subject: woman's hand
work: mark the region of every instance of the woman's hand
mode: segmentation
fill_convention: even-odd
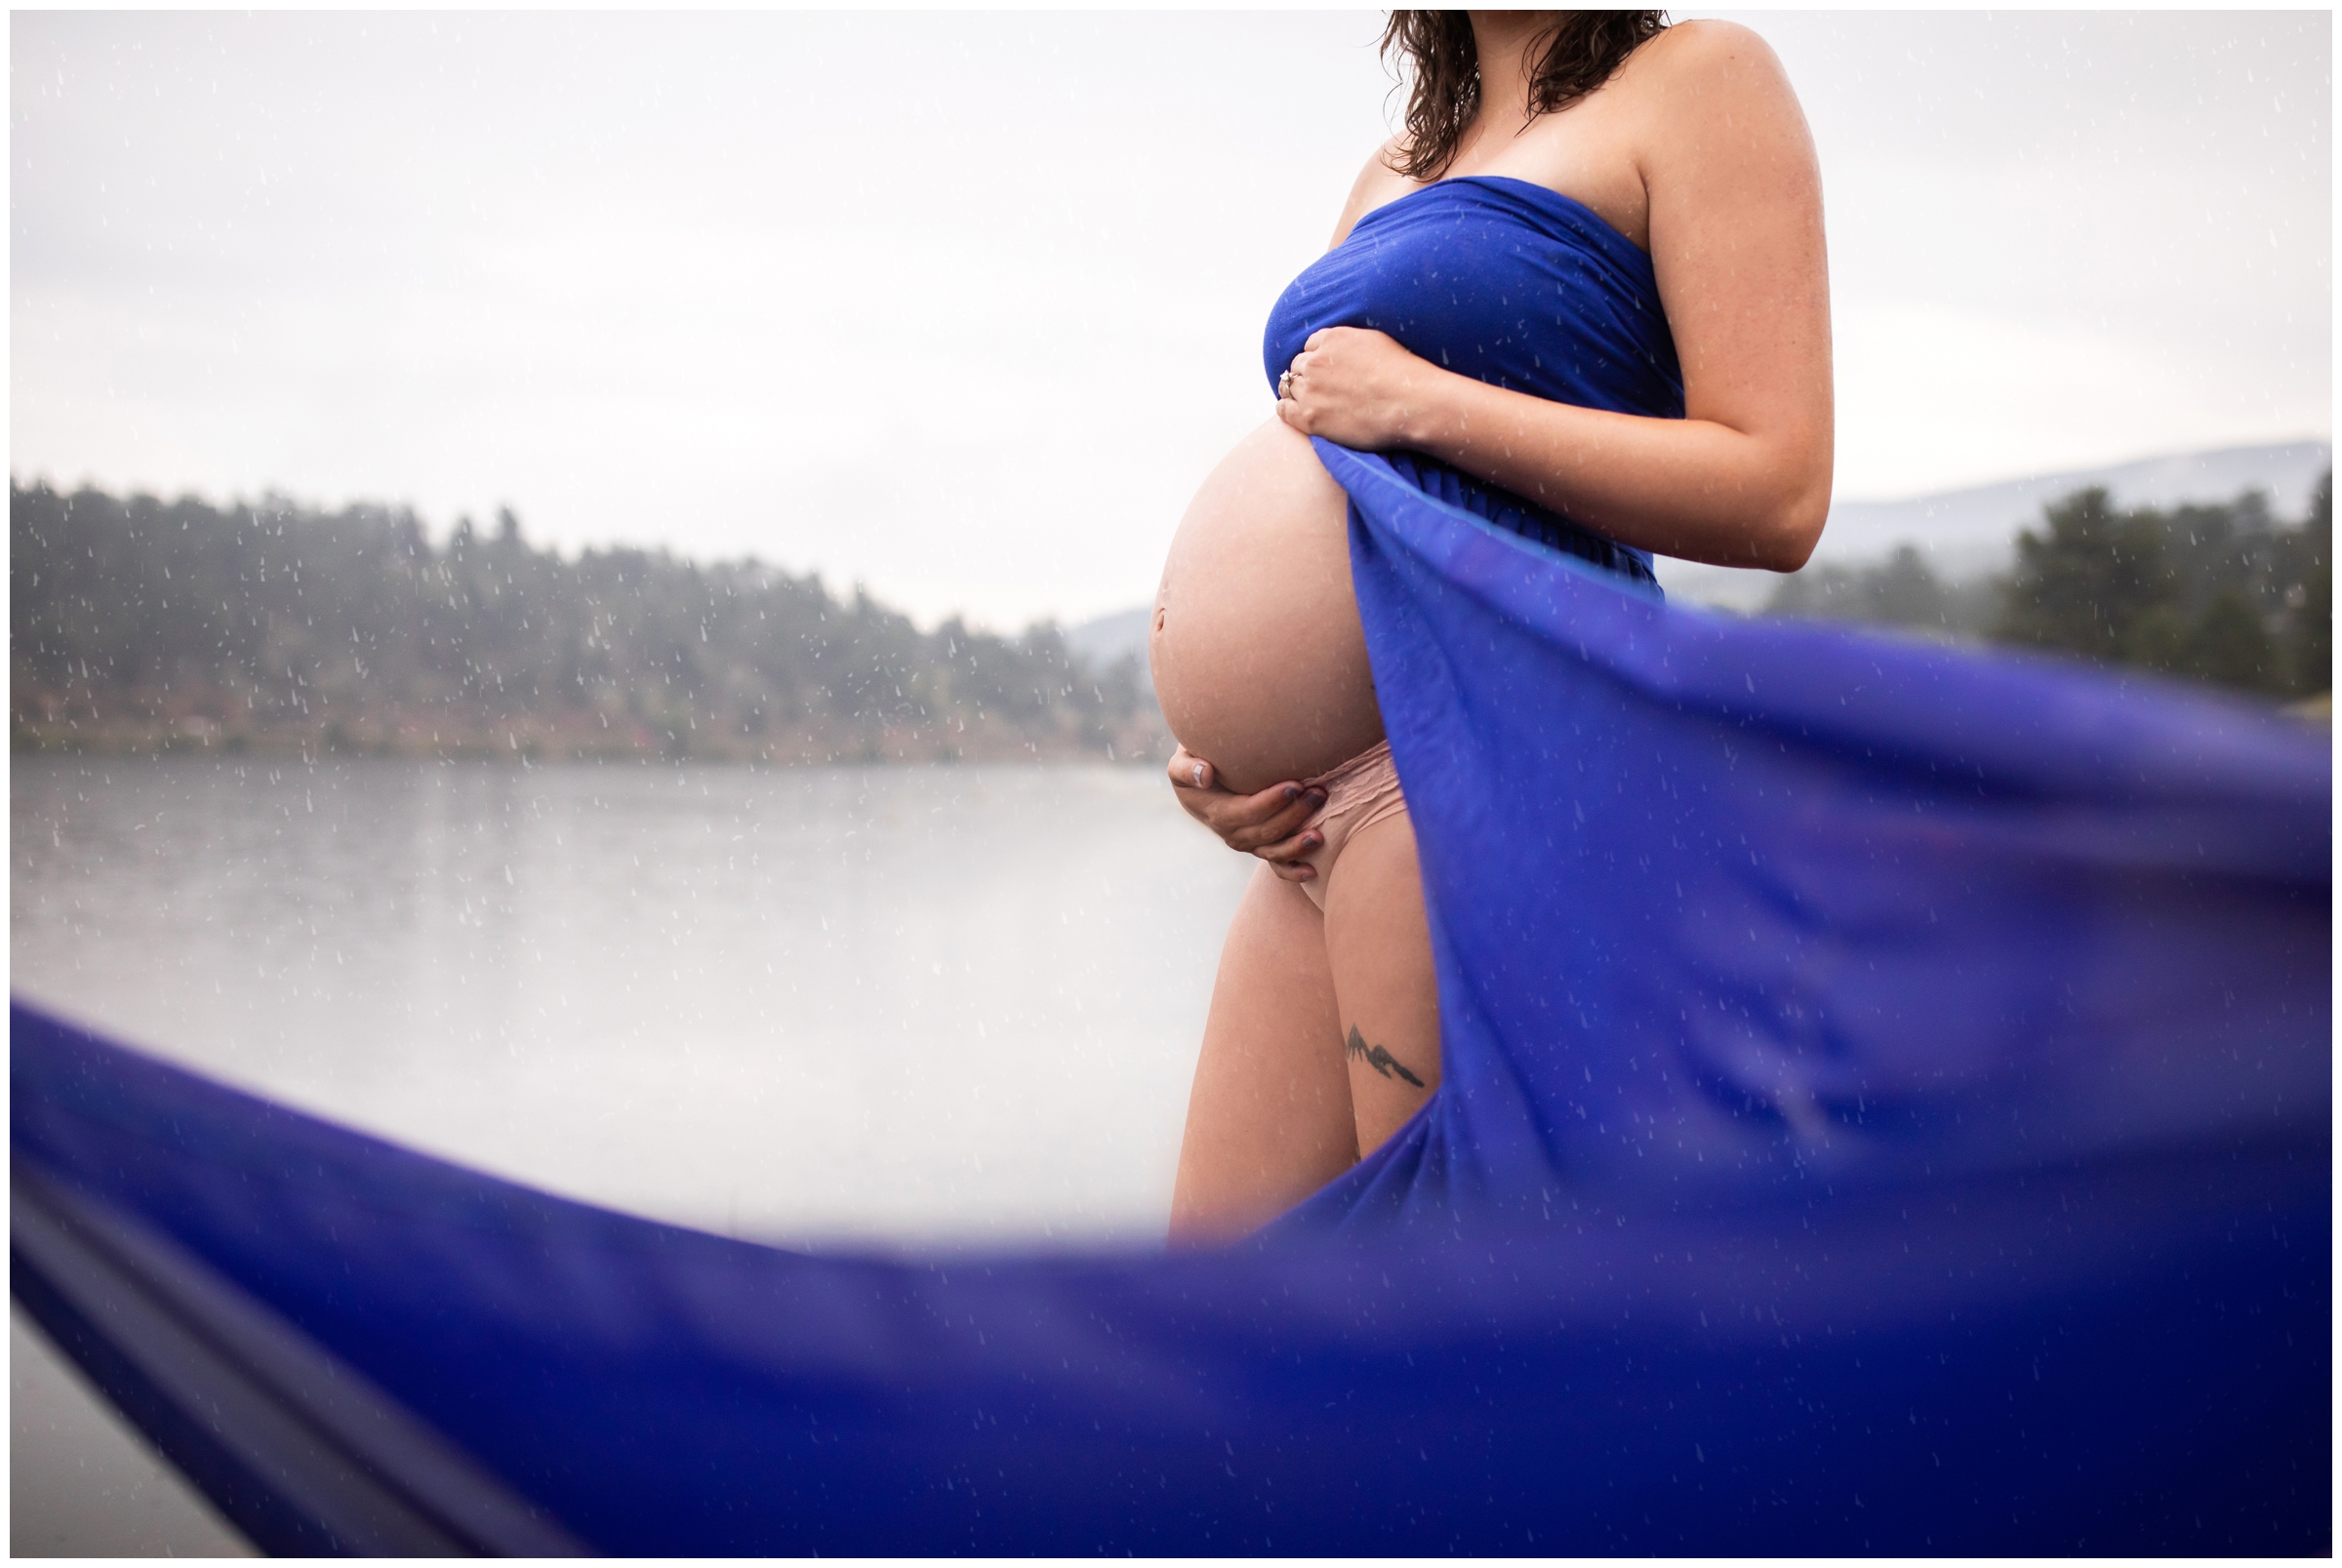
[[[1385,333],[1360,328],[1333,327],[1312,333],[1280,381],[1277,413],[1289,426],[1307,435],[1319,435],[1354,450],[1375,451],[1407,446],[1411,422],[1438,393],[1437,381],[1453,377],[1413,354]]]
[[[1322,845],[1322,835],[1302,826],[1325,800],[1324,790],[1290,782],[1275,784],[1254,795],[1238,795],[1219,785],[1212,765],[1180,747],[1169,765],[1169,777],[1181,806],[1232,849],[1261,858],[1278,877],[1297,884],[1314,878],[1315,869],[1298,859]]]

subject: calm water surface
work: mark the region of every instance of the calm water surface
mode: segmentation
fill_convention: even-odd
[[[205,1072],[432,1152],[581,1198],[718,1230],[787,1241],[1050,1238],[1142,1244],[1161,1235],[1186,1096],[1219,943],[1250,866],[1185,820],[1153,768],[753,769],[714,766],[522,768],[374,762],[301,764],[30,759],[16,762],[11,795],[13,985],[21,995]]]

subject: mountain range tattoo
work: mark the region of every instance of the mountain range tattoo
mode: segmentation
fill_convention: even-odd
[[[1361,1060],[1385,1078],[1392,1077],[1394,1068],[1397,1077],[1418,1088],[1424,1087],[1423,1081],[1381,1045],[1369,1047],[1353,1024],[1346,1042],[1346,1056]]]

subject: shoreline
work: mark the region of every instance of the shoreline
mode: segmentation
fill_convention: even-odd
[[[550,720],[534,715],[463,723],[411,719],[231,726],[209,720],[160,720],[96,715],[12,725],[11,756],[213,757],[302,761],[384,759],[532,765],[593,762],[720,762],[785,767],[1026,763],[1164,765],[1173,745],[1162,726],[1140,721],[1031,734],[1006,723],[894,725],[876,729],[805,727],[775,734],[740,734],[737,729],[686,719],[677,724],[627,723],[605,726],[595,715]]]

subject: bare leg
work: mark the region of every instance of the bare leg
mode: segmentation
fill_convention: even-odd
[[[1174,1244],[1203,1244],[1238,1237],[1274,1217],[1349,1168],[1357,1159],[1356,1126],[1326,937],[1326,919],[1301,889],[1258,869],[1232,924],[1221,958],[1191,1094],[1172,1205],[1170,1235]]]
[[[1436,985],[1411,820],[1402,812],[1361,829],[1347,841],[1327,877],[1323,895],[1325,945],[1344,1036],[1357,1148],[1363,1154],[1381,1146],[1422,1106],[1441,1078]]]

